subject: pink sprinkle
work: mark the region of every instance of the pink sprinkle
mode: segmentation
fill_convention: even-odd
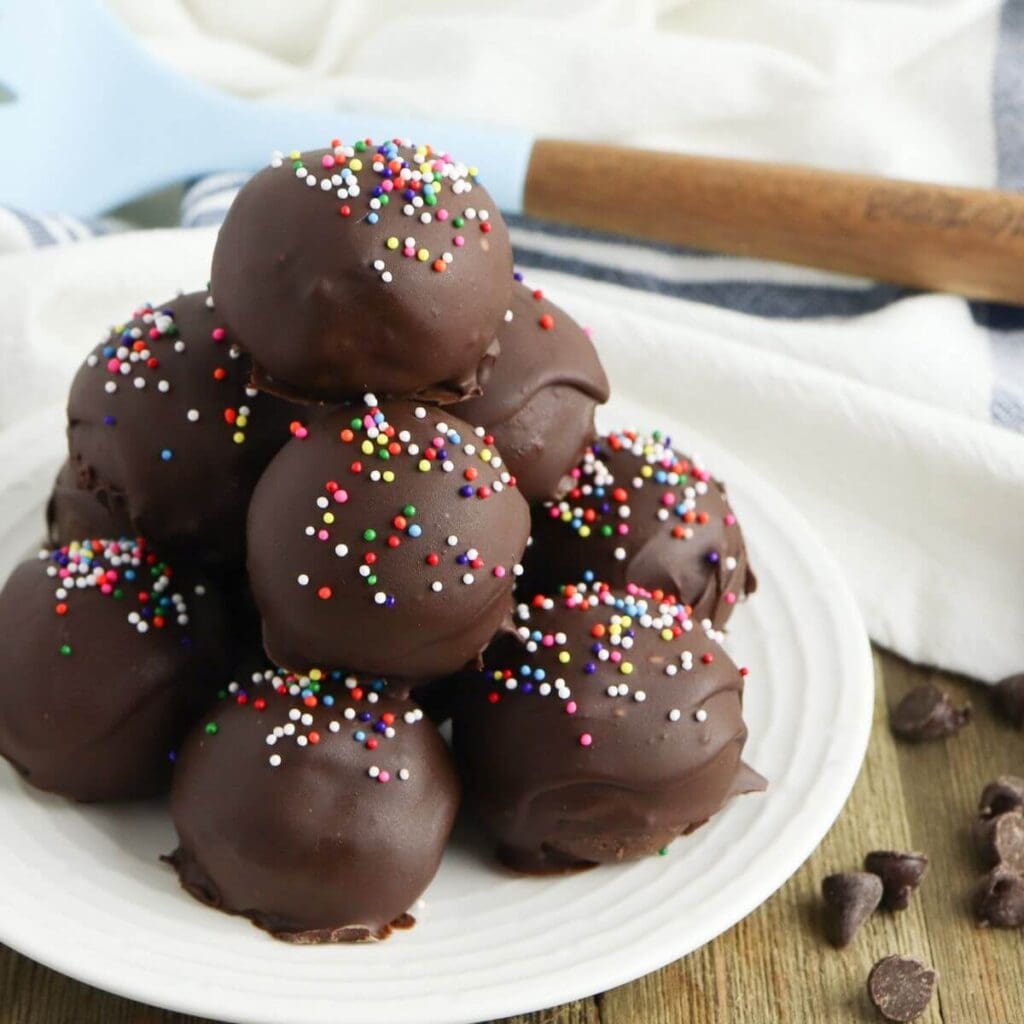
[[[676,495],[671,492],[666,492],[662,497],[661,501],[663,505],[670,507],[676,504]]]
[[[581,477],[582,473],[581,469],[578,467],[574,467],[571,473],[571,476],[576,479],[578,479]]]
[[[382,783],[386,783],[390,781],[390,774],[387,770],[382,770],[378,776],[378,782]]]
[[[226,330],[222,327],[217,327],[211,332],[211,336],[214,341],[222,341],[226,335]]]
[[[118,358],[111,358],[107,363],[107,368],[110,372],[115,373],[119,372],[120,364]]]
[[[610,653],[610,660],[614,663],[619,663],[622,659],[622,652],[617,650]]]
[[[324,541],[329,540],[329,534],[326,529],[322,529],[318,531],[317,536],[319,540]]]
[[[496,566],[493,570],[494,577],[501,579],[506,575],[506,569],[502,566]]]
[[[627,592],[632,595],[636,595],[640,590],[639,585],[632,583],[627,583]]]
[[[438,210],[435,216],[438,221],[444,222],[449,218],[449,214],[447,210],[442,208]],[[391,184],[388,181],[387,184]]]
[[[460,235],[456,235],[453,240],[456,247],[463,247],[465,244],[465,240],[464,236]]]
[[[325,168],[329,168],[334,167],[336,162],[334,156],[331,154],[325,154],[322,158],[322,166]]]
[[[732,526],[736,524],[736,517],[732,513],[728,513],[724,518],[724,521],[727,526]]]
[[[582,733],[579,738],[579,745],[583,747],[590,747],[593,742],[593,738],[591,734],[587,733]]]
[[[566,713],[571,715],[575,713],[577,709],[577,705],[575,701],[570,700],[565,707]]]
[[[432,440],[432,446],[437,449],[440,449],[444,447],[444,439],[439,436],[435,436]]]
[[[339,488],[334,491],[333,496],[335,502],[343,504],[347,502],[349,496],[347,491],[341,488]]]
[[[300,439],[304,439],[308,436],[308,432],[307,428],[303,426],[300,426],[296,428],[294,433],[296,437]]]
[[[554,644],[554,635],[549,633],[544,635],[541,642],[544,647],[552,647]]]
[[[548,512],[550,518],[556,519],[560,518],[560,512],[558,508],[552,506]]]
[[[414,246],[407,246],[403,248],[403,255],[407,257],[411,257],[415,256],[416,251]]]
[[[100,588],[102,594],[109,594],[113,592],[113,589],[112,585],[108,583],[103,583]]]
[[[624,523],[620,523],[617,528],[617,533],[621,536],[625,536],[629,534],[629,529],[628,525]]]
[[[730,605],[734,605],[736,603],[737,597],[734,592],[727,592],[723,595],[726,603]]]
[[[380,185],[383,191],[387,192],[391,192],[394,187],[393,181],[389,179],[385,179]]]

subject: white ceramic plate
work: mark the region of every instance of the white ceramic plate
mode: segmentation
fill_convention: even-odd
[[[161,806],[110,808],[75,806],[26,788],[6,765],[0,768],[0,940],[54,968],[92,984],[149,1003],[231,1021],[442,1024],[477,1021],[546,1007],[618,985],[685,955],[734,924],[771,895],[811,853],[842,807],[861,763],[871,722],[873,682],[867,641],[856,608],[834,562],[795,509],[747,468],[700,442],[697,447],[728,482],[761,582],[756,598],[737,609],[727,645],[737,660],[750,666],[745,708],[751,734],[745,758],[771,781],[767,793],[738,799],[697,834],[673,844],[667,857],[555,879],[513,878],[491,865],[462,835],[449,850],[413,929],[373,947],[293,947],[274,941],[245,921],[208,910],[186,896],[158,857],[175,846],[172,828]],[[60,457],[60,436],[31,453],[35,472],[19,480],[3,479],[2,571],[37,541],[43,499]],[[626,397],[614,401],[605,422],[658,424],[681,438],[695,436],[649,408],[641,415]]]
[[[79,807],[28,789],[5,764],[0,769],[0,940],[61,972],[143,1002],[230,1021],[353,1024],[459,1024],[543,1008],[619,985],[685,955],[733,925],[770,896],[809,856],[839,812],[861,765],[872,717],[873,679],[867,640],[856,607],[835,563],[799,513],[763,480],[680,422],[674,379],[660,379],[641,399],[634,383],[643,338],[600,347],[617,395],[602,417],[607,426],[657,427],[674,433],[682,449],[700,454],[726,482],[748,539],[761,586],[755,598],[736,611],[727,643],[735,659],[750,666],[745,708],[751,734],[745,757],[771,781],[767,793],[740,798],[695,835],[672,844],[668,856],[557,879],[514,878],[493,866],[467,835],[457,835],[417,915],[417,926],[373,947],[295,947],[274,941],[247,922],[209,910],[185,895],[158,857],[176,845],[163,806]],[[59,401],[0,434],[0,577],[39,542],[43,501],[62,455],[62,413]],[[95,244],[131,257],[117,262],[164,294],[163,282],[203,281],[212,239],[204,232],[178,232]],[[39,274],[52,291],[40,308],[80,330],[79,307],[100,295],[105,309],[131,309],[139,295],[93,261],[83,244],[54,255],[60,273]],[[66,330],[54,329],[54,338],[69,343]]]

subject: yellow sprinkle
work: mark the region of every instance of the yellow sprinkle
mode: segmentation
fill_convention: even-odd
[[[566,511],[561,514],[561,521],[566,522],[570,522],[573,517],[571,511]]]
[[[492,458],[492,452],[488,449],[485,448],[480,451],[479,456],[484,462],[490,462]]]
[[[425,459],[421,459],[418,464],[418,467],[421,472],[428,472],[431,467],[431,462]]]
[[[236,417],[236,424],[239,428],[243,428],[247,426],[248,422],[248,416],[241,414]]]
[[[587,525],[582,525],[579,529],[578,534],[580,537],[585,538],[589,537],[591,534],[591,528]]]
[[[422,248],[417,251],[417,259],[422,262],[428,261],[430,255],[429,250]]]
[[[243,432],[239,431],[233,434],[233,440],[236,444],[240,444],[244,443],[245,439],[245,435]]]
[[[653,470],[651,466],[646,465],[641,468],[641,476],[647,478],[651,477],[653,474]]]
[[[322,518],[324,523],[329,525],[334,523],[335,517],[332,512],[326,512]]]
[[[361,447],[362,453],[368,455],[373,454],[374,450],[373,444],[368,438],[362,442]]]
[[[471,166],[467,168],[469,176],[477,177],[478,173],[478,168],[475,166]]]
[[[621,626],[628,627],[632,624],[632,620],[631,616],[627,615],[623,615],[620,619]]]
[[[663,640],[669,641],[673,639],[673,633],[671,629],[666,628],[661,631],[661,636]]]
[[[387,470],[382,473],[382,478],[384,482],[389,483],[393,482],[395,480],[395,476],[394,472],[390,470]]]
[[[309,671],[309,678],[314,681],[319,681],[322,677],[322,671],[316,668],[314,668]]]
[[[633,666],[631,662],[625,661],[620,664],[619,671],[623,674],[627,675],[631,674],[633,670]]]
[[[300,159],[301,155],[301,152],[297,150],[293,150],[289,155],[290,159],[295,160]]]
[[[560,663],[565,664],[569,663],[571,661],[571,657],[570,652],[566,651],[561,651],[558,655],[558,659]]]
[[[363,165],[362,161],[358,158],[354,158],[349,161],[348,165],[352,171],[357,172],[363,169]]]
[[[397,249],[400,243],[399,239],[395,236],[390,236],[386,241],[386,245],[388,249],[393,250]]]

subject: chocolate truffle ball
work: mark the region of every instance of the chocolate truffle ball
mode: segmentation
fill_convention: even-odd
[[[559,497],[571,486],[570,471],[595,436],[594,407],[608,400],[609,384],[589,335],[566,313],[537,291],[516,282],[513,287],[509,313],[497,332],[501,353],[486,382],[483,394],[458,406],[459,415],[472,423],[485,426],[493,435],[526,500],[532,502]]]
[[[529,531],[529,512],[489,435],[436,408],[395,401],[378,405],[371,394],[362,406],[343,407],[312,422],[275,457],[255,490],[249,514],[249,570],[253,594],[262,616],[264,646],[272,662],[297,672],[316,666],[415,678],[445,676],[477,658],[511,610],[511,591]]]
[[[185,583],[140,540],[77,541],[18,565],[0,594],[0,632],[7,640],[0,648],[0,752],[33,786],[86,802],[150,796],[165,791],[170,777],[170,754],[211,694],[211,682],[225,671],[218,642],[223,622],[221,598],[201,585]]]
[[[590,446],[573,472],[575,486],[561,499],[533,511],[533,543],[526,554],[523,593],[555,593],[564,582],[582,579],[600,580],[618,588],[629,582],[674,597],[691,606],[693,618],[711,620],[716,629],[725,625],[737,601],[756,587],[741,529],[726,497],[725,488],[696,460],[678,453],[671,445],[671,439],[658,433],[647,436],[628,431],[609,434]]]
[[[239,191],[220,230],[213,258],[213,293],[228,322],[253,358],[259,386],[290,396],[336,400],[357,398],[369,390],[381,395],[452,401],[474,393],[496,354],[495,331],[508,306],[512,268],[511,248],[504,220],[473,171],[446,154],[421,145],[361,142],[348,146],[335,140],[329,148],[277,158]]]
[[[97,491],[78,486],[77,475],[70,461],[66,459],[57,475],[46,509],[47,535],[51,546],[58,547],[77,539],[131,536],[134,532],[122,494],[115,493],[103,495],[106,504]]]
[[[244,559],[245,516],[252,489],[268,461],[286,439],[297,409],[288,403],[248,388],[249,362],[227,334],[206,293],[194,293],[136,311],[131,321],[117,328],[90,353],[73,382],[68,405],[70,461],[76,484],[116,516],[128,515],[132,534],[144,536],[161,551],[204,564],[237,565]]]
[[[518,634],[501,636],[485,655],[485,671],[463,681],[453,715],[453,742],[468,803],[495,842],[499,859],[516,870],[550,872],[651,855],[703,824],[733,795],[764,788],[764,781],[740,760],[747,733],[741,712],[743,674],[719,645],[713,632],[693,623],[679,604],[657,600],[638,588],[616,592],[603,585],[578,585],[551,599],[539,597],[517,609]]]
[[[231,913],[242,914],[280,939],[303,943],[383,939],[392,927],[412,924],[407,913],[435,875],[456,814],[460,790],[449,752],[437,731],[414,703],[391,695],[381,680],[315,673],[305,677],[267,670],[228,688],[227,698],[196,727],[179,754],[173,786],[172,811],[180,845],[171,858],[184,887],[201,901]]]

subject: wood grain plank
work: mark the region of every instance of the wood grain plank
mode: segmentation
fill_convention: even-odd
[[[926,1024],[1021,1024],[1024,1020],[1024,985],[1021,981],[1021,933],[981,932],[974,928],[965,903],[976,869],[965,833],[982,785],[1000,772],[1024,772],[1024,739],[992,717],[984,693],[965,681],[911,666],[888,654],[876,654],[876,717],[866,762],[847,807],[810,861],[768,902],[733,929],[686,959],[601,996],[506,1020],[504,1024],[762,1024],[768,1022],[878,1024],[865,994],[865,979],[873,961],[892,952],[917,954],[941,970],[940,997],[920,1020]],[[866,850],[883,847],[924,849],[932,859],[932,872],[906,913],[874,915],[846,952],[833,951],[821,937],[820,878],[833,871],[858,868]],[[204,1024],[202,1020],[142,1006],[82,985],[0,947],[0,1024]],[[976,721],[954,739],[922,746],[897,745],[888,730],[887,707],[913,686],[933,679],[950,690],[975,697]]]
[[[955,737],[939,742],[898,745],[899,772],[910,795],[907,811],[916,845],[931,857],[931,875],[920,892],[935,960],[944,978],[939,990],[946,1022],[982,1021],[988,1024],[1016,1024],[1024,1020],[1024,975],[1021,968],[1024,939],[1022,932],[975,928],[970,909],[970,894],[974,882],[981,872],[970,843],[969,830],[983,786],[1001,773],[1024,774],[1024,741],[1021,734],[997,720],[991,711],[988,694],[977,684],[941,673],[927,673],[892,657],[886,666],[886,685],[892,706],[912,687],[929,681],[949,691],[959,700],[971,699],[976,713],[974,721]]]

